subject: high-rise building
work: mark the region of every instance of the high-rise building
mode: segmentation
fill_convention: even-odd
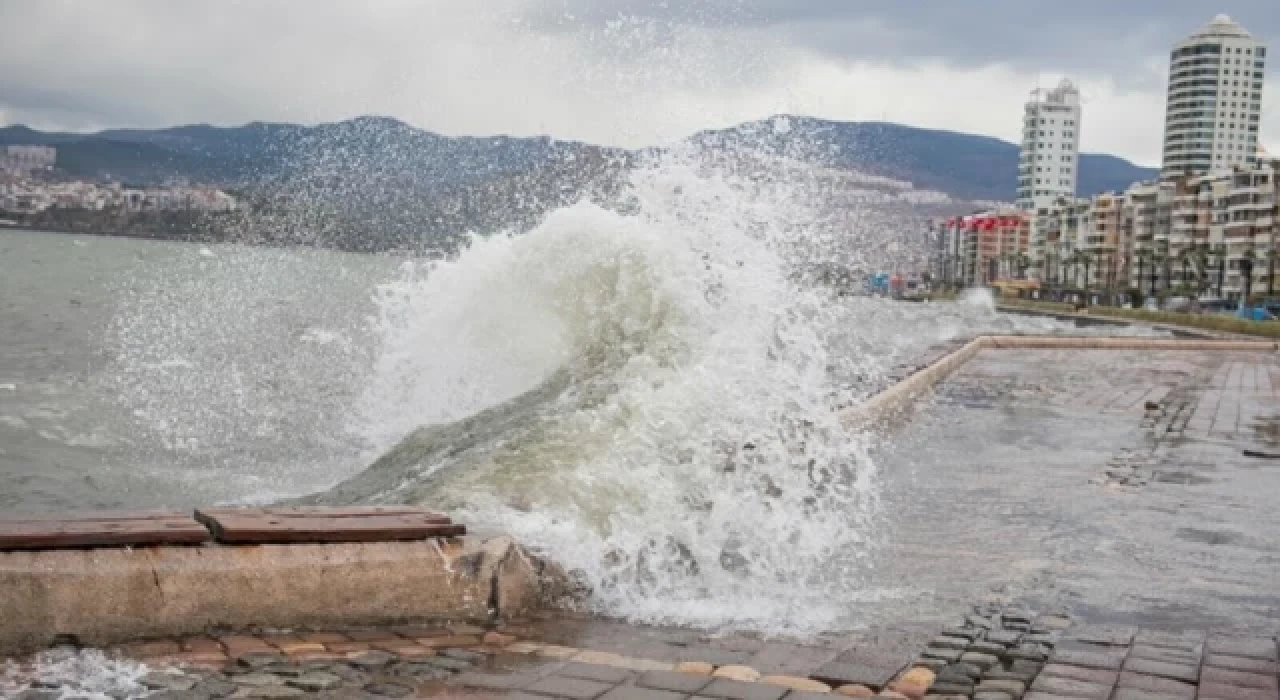
[[[1056,88],[1048,90],[1034,90],[1025,106],[1017,194],[1017,206],[1022,209],[1035,212],[1046,208],[1059,197],[1075,197],[1078,174],[1078,152],[1081,112],[1079,91],[1069,80],[1063,79]]]
[[[1162,174],[1167,177],[1200,174],[1213,170],[1252,165],[1256,160],[1267,47],[1226,15],[1218,15],[1207,25],[1173,48],[1170,59]]]

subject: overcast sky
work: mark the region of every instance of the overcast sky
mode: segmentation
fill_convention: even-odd
[[[121,126],[150,127],[199,122],[227,125],[256,120],[318,122],[366,114],[388,115],[449,135],[540,134],[626,146],[665,144],[696,131],[785,112],[848,120],[884,120],[1016,139],[1027,91],[1069,75],[1084,91],[1083,150],[1114,153],[1148,165],[1159,163],[1168,48],[1219,12],[1227,12],[1280,53],[1280,0],[1222,0],[1216,5],[1178,0],[562,0],[82,0],[0,0],[0,124],[24,123],[44,129],[88,130]],[[1261,141],[1280,153],[1280,67],[1268,65]]]

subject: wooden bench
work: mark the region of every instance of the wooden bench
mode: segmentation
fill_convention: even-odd
[[[135,512],[90,512],[43,515],[16,515],[0,517],[0,550],[35,550],[135,546],[182,545],[200,544],[211,540],[210,532],[188,515],[166,511],[139,511]]]
[[[418,540],[436,537],[456,537],[466,534],[466,526],[453,523],[449,517],[420,507],[404,506],[358,506],[350,507],[205,508],[195,511],[196,520],[209,528],[218,543],[230,544],[369,542]]]

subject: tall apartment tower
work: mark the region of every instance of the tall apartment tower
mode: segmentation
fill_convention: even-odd
[[[1171,53],[1162,170],[1163,176],[1196,175],[1237,165],[1251,165],[1256,162],[1266,55],[1266,46],[1226,15],[1218,15],[1207,25],[1187,39],[1175,45]]]
[[[1059,197],[1074,198],[1077,189],[1078,167],[1078,153],[1081,113],[1079,90],[1068,80],[1063,79],[1055,89],[1031,91],[1031,99],[1025,104],[1017,194],[1018,208],[1034,212],[1046,208]]]

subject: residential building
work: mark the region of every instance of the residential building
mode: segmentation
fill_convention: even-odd
[[[1131,241],[1127,250],[1130,260],[1129,285],[1148,294],[1218,296],[1234,301],[1242,298],[1248,286],[1250,293],[1265,292],[1280,239],[1280,224],[1277,220],[1277,203],[1280,199],[1280,164],[1265,160],[1253,167],[1236,166],[1232,169],[1135,185],[1126,192],[1126,223]],[[1253,280],[1246,286],[1246,275]]]
[[[124,188],[117,183],[97,183],[82,181],[51,181],[18,177],[11,179],[0,180],[0,210],[17,213],[31,214],[50,209],[85,209],[97,211],[108,209],[121,209],[127,211],[184,211],[229,212],[238,208],[234,197],[216,188],[203,186],[165,187],[140,189]]]
[[[1170,71],[1167,97],[1162,176],[1196,175],[1216,169],[1254,165],[1256,159],[1267,46],[1226,15],[1218,15],[1207,25],[1188,38],[1175,45],[1170,55]]]
[[[1068,80],[1063,79],[1056,88],[1048,90],[1035,89],[1024,108],[1023,127],[1018,177],[1017,206],[1021,209],[1034,212],[1046,207],[1059,197],[1075,197],[1078,177],[1078,153],[1081,113],[1079,90]]]
[[[1264,163],[1249,169],[1239,168],[1231,173],[1222,226],[1223,243],[1225,247],[1227,267],[1222,294],[1229,298],[1243,298],[1247,287],[1250,294],[1265,291],[1269,262],[1276,253],[1278,240],[1277,211],[1279,163]],[[1246,284],[1246,277],[1252,277],[1252,281]]]
[[[1082,277],[1083,267],[1077,264],[1081,260],[1090,228],[1090,209],[1093,202],[1088,198],[1062,197],[1047,206],[1047,224],[1045,234],[1044,279],[1059,286],[1076,287],[1083,286],[1084,281]]]
[[[988,285],[998,280],[1023,278],[1029,269],[1030,216],[1023,211],[998,209],[944,220],[935,223],[944,261],[942,275],[944,282],[963,286]]]
[[[1074,197],[1079,115],[1079,96],[1066,80],[1055,92],[1035,93],[1026,106],[1017,205],[1027,213],[1031,231],[1029,250],[1035,277],[1059,289],[1084,286],[1115,291],[1134,289],[1159,296],[1217,294],[1234,301],[1248,294],[1273,292],[1280,241],[1280,160],[1270,158],[1257,142],[1267,47],[1228,17],[1220,14],[1194,35],[1176,45],[1171,54],[1162,176],[1158,181],[1135,183],[1121,194],[1105,193],[1085,200]],[[975,267],[981,264],[983,248],[976,238],[969,258]],[[1063,109],[1071,109],[1073,130],[1065,131]],[[1071,179],[1063,168],[1070,154]]]
[[[48,170],[56,164],[56,148],[39,145],[7,145],[0,148],[0,174],[23,176],[39,170]]]
[[[1169,233],[1178,186],[1173,181],[1136,182],[1125,191],[1119,245],[1120,259],[1119,277],[1127,288],[1140,288],[1150,271],[1149,261],[1153,260],[1156,251],[1167,249]]]
[[[1088,260],[1083,265],[1086,277],[1084,283],[1090,288],[1113,288],[1122,277],[1118,270],[1119,263],[1124,256],[1121,247],[1124,196],[1113,193],[1104,193],[1093,197],[1088,207],[1078,213],[1079,229],[1077,251]]]

